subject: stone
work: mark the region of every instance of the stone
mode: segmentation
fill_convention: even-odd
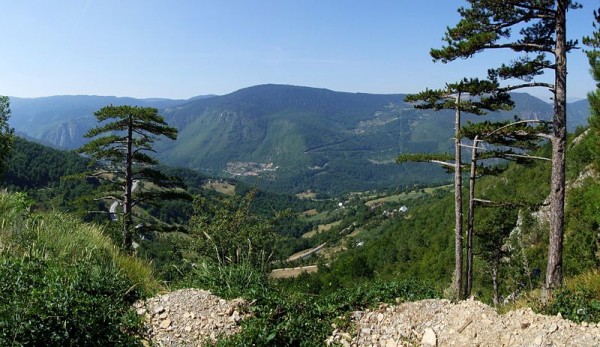
[[[154,311],[155,314],[159,314],[165,311],[165,308],[163,306],[159,306],[155,308]]]
[[[160,328],[165,329],[171,326],[171,322],[172,323],[170,319],[166,319],[162,321],[159,325]]]
[[[236,323],[240,321],[241,319],[240,313],[236,310],[235,310],[231,316],[230,318],[231,320],[232,321]]]
[[[423,335],[421,342],[421,345],[425,347],[436,347],[437,345],[437,338],[436,334],[433,329],[429,328],[426,328]]]

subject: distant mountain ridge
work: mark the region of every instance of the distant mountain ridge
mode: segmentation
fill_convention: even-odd
[[[10,125],[14,127],[16,131],[25,137],[62,149],[72,149],[80,147],[86,140],[81,136],[90,128],[96,124],[96,120],[93,116],[94,112],[107,105],[128,105],[156,107],[161,109],[184,101],[157,98],[147,99],[138,99],[126,97],[98,96],[81,95],[67,96],[55,96],[36,98],[20,98],[10,97],[12,115],[10,119]]]
[[[445,173],[426,164],[396,165],[393,159],[402,152],[446,152],[451,150],[452,112],[419,110],[404,102],[404,94],[374,94],[335,92],[327,89],[267,84],[242,89],[226,95],[191,98],[186,100],[117,98],[90,96],[64,96],[34,99],[11,98],[12,116],[11,123],[17,131],[41,142],[68,149],[76,148],[84,144],[83,133],[96,124],[93,112],[108,104],[120,105],[125,104],[157,107],[169,124],[179,129],[178,141],[164,141],[157,145],[157,157],[167,165],[189,167],[211,175],[234,176],[251,183],[279,190],[296,191],[308,189],[336,193],[446,180]],[[517,106],[513,111],[490,114],[484,119],[509,119],[516,115],[528,119],[551,119],[552,105],[527,94],[516,93],[512,95]],[[588,111],[584,100],[569,105],[570,129],[586,123]],[[470,116],[467,120],[476,121],[481,118]]]

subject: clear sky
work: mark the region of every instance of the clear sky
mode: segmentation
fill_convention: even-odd
[[[274,83],[326,88],[338,91],[375,93],[415,93],[427,87],[438,88],[463,77],[484,77],[487,69],[512,57],[499,51],[479,54],[476,58],[447,64],[433,63],[429,55],[429,48],[441,46],[445,28],[459,21],[456,9],[467,2],[459,0],[179,0],[16,0],[2,2],[0,70],[0,94],[20,97],[83,94],[147,97],[184,98],[208,94],[224,94],[257,84]],[[582,98],[594,87],[583,52],[579,50],[569,54],[569,98]],[[585,9],[569,12],[568,33],[571,38],[580,38],[592,31],[592,10],[600,6],[598,0],[582,0]],[[531,93],[548,100],[549,94],[540,89]]]

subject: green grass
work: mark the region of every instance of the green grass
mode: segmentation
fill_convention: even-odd
[[[425,196],[426,195],[430,195],[436,191],[441,190],[447,190],[451,188],[451,186],[446,186],[428,188],[424,188],[421,192],[421,190],[417,190],[406,193],[402,193],[394,195],[379,198],[367,201],[364,205],[370,206],[369,207],[379,203],[396,203],[419,197]]]
[[[154,278],[149,264],[122,252],[106,234],[106,229],[95,225],[83,223],[74,216],[57,212],[29,213],[30,202],[25,194],[0,193],[0,293],[0,345],[43,345],[50,346],[81,345],[98,346],[102,345],[137,346],[139,342],[135,336],[141,331],[141,322],[131,307],[134,301],[164,289]]]
[[[30,214],[27,207],[28,203],[26,195],[20,194],[14,194],[0,193],[0,250],[15,256],[52,260],[58,262],[70,263],[100,261],[116,265],[135,285],[140,287],[144,292],[154,293],[162,289],[161,285],[153,278],[151,267],[146,263],[135,257],[126,254],[119,249],[106,234],[104,228],[91,224],[86,224],[71,215],[57,212],[34,213]]]

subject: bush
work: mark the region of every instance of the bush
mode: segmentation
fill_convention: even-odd
[[[542,308],[543,313],[555,315],[560,312],[562,316],[576,322],[600,322],[600,270],[592,270],[568,279],[567,284],[556,292],[553,300],[547,306]]]
[[[0,260],[0,339],[1,346],[133,346],[139,345],[134,335],[141,328],[141,324],[135,312],[131,311],[131,305],[140,295],[130,281],[114,268],[83,263],[68,266],[64,264],[32,258],[17,258],[4,255]]]
[[[555,315],[559,313],[565,318],[578,323],[583,321],[590,322],[600,322],[600,300],[589,290],[582,288],[578,288],[574,290],[566,288],[557,291],[554,300],[542,311],[546,314]]]
[[[228,298],[244,297],[250,299],[257,296],[262,295],[266,292],[268,285],[268,279],[265,271],[254,266],[248,262],[244,262],[235,264],[227,264],[219,265],[209,260],[196,264],[181,282],[177,284],[177,287],[188,288],[200,288],[208,290],[221,297]]]
[[[287,290],[272,289],[264,292],[263,296],[255,297],[256,301],[252,308],[254,318],[244,322],[242,332],[219,342],[221,346],[316,346],[323,345],[324,341],[331,334],[333,322],[339,327],[349,323],[349,316],[352,311],[374,306],[382,302],[393,302],[409,300],[416,300],[435,297],[437,293],[429,285],[413,280],[387,282],[381,281],[368,282],[351,288],[343,288],[330,294],[316,295],[298,292],[293,289]]]

